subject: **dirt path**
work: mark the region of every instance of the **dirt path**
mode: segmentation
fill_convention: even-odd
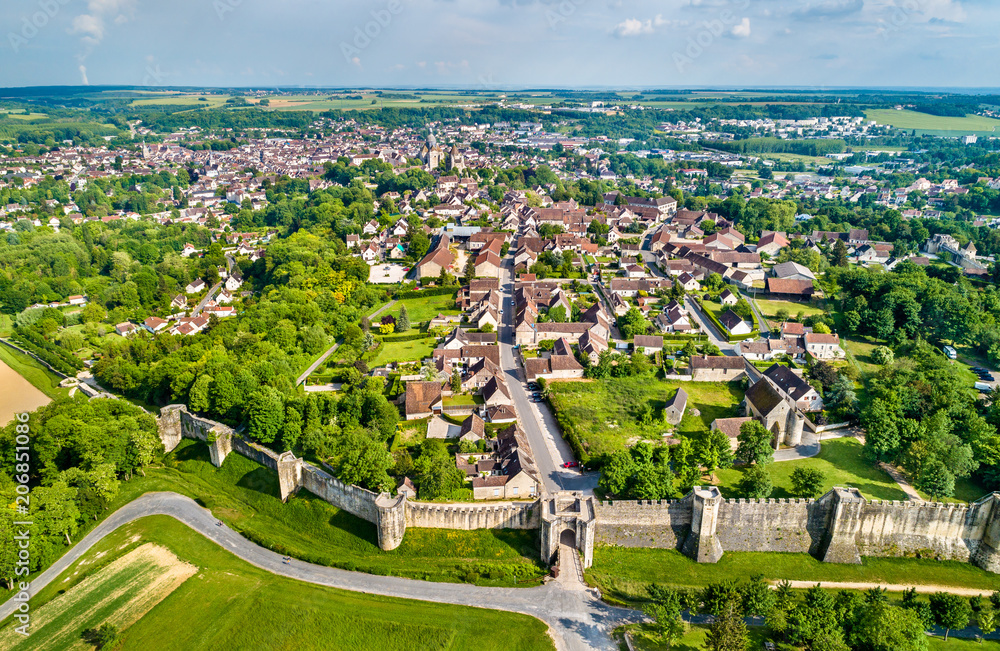
[[[980,595],[987,596],[993,591],[988,590],[935,585],[913,585],[849,582],[801,581],[789,581],[790,586],[795,589],[807,589],[819,585],[825,589],[836,590],[867,590],[873,588],[883,588],[891,592],[902,592],[911,588],[915,588],[918,594],[932,594],[936,592],[944,592],[969,597]],[[771,586],[777,586],[780,582],[772,581]]]

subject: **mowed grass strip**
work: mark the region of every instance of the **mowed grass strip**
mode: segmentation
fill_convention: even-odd
[[[404,341],[387,341],[383,343],[376,356],[369,366],[376,367],[395,362],[405,362],[420,361],[431,356],[438,341],[433,336],[423,339]]]
[[[147,543],[119,557],[108,565],[87,575],[83,580],[35,610],[31,623],[30,634],[27,638],[15,632],[11,625],[0,630],[0,649],[55,649],[90,648],[81,641],[82,630],[110,622],[121,631],[137,621],[197,572],[196,566],[181,561],[168,549],[151,543]],[[87,571],[87,561],[78,564],[77,572]]]
[[[898,585],[933,585],[980,589],[988,596],[993,590],[1000,590],[1000,577],[967,563],[926,559],[864,557],[860,565],[825,563],[805,553],[725,552],[717,564],[697,563],[676,550],[609,546],[595,546],[593,567],[585,571],[588,581],[599,587],[605,594],[629,601],[647,599],[649,585],[657,584],[685,587],[699,587],[732,579],[741,580],[759,574],[769,581],[785,580],[878,583]]]
[[[648,375],[625,378],[613,378],[583,382],[551,382],[548,386],[552,404],[558,412],[568,418],[592,456],[611,454],[641,439],[660,441],[663,434],[675,429],[662,420],[662,411],[667,401],[674,396],[678,388],[683,388],[689,395],[687,410],[682,421],[676,430],[687,435],[697,435],[708,431],[713,419],[737,416],[736,410],[744,395],[738,383],[682,382],[664,380]],[[653,422],[645,426],[637,419],[643,407],[648,405],[652,410]]]
[[[771,498],[793,498],[791,479],[792,472],[799,467],[817,469],[824,473],[823,493],[836,486],[849,486],[859,489],[867,499],[908,500],[907,496],[885,472],[874,466],[863,457],[863,447],[858,439],[846,437],[822,442],[820,455],[811,458],[773,463],[766,467],[774,486]],[[717,471],[718,485],[724,497],[744,497],[736,490],[746,468],[740,467]]]
[[[391,315],[397,319],[402,305],[406,306],[411,324],[415,327],[419,324],[423,324],[440,314],[447,316],[452,316],[460,314],[455,302],[455,294],[447,294],[443,295],[432,295],[402,299],[379,316]]]
[[[197,573],[137,621],[124,629],[116,649],[151,651],[181,649],[191,650],[296,649],[354,649],[365,651],[426,649],[547,650],[554,648],[543,623],[534,618],[518,614],[351,593],[279,577],[247,563],[168,516],[151,516],[128,524],[99,542],[85,557],[33,598],[36,607],[57,599],[60,589],[70,594],[92,574],[131,548],[151,542],[168,549],[185,562],[198,568]],[[68,615],[86,618],[78,623],[77,637],[84,627],[115,620],[85,614],[92,604],[82,599]],[[35,646],[30,648],[67,648]]]

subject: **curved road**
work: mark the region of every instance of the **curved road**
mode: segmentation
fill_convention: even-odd
[[[523,613],[538,618],[547,624],[559,651],[574,651],[588,649],[618,649],[610,636],[611,631],[622,623],[642,621],[642,613],[609,606],[600,601],[593,591],[554,582],[535,588],[490,588],[458,584],[426,582],[396,577],[378,576],[336,569],[295,560],[286,565],[281,555],[258,546],[227,527],[218,525],[214,516],[191,499],[172,492],[147,493],[112,514],[31,583],[29,594],[33,595],[55,579],[103,538],[125,524],[150,515],[166,515],[176,519],[252,565],[283,577],[355,592]],[[15,602],[9,600],[0,607],[0,622],[14,613]]]

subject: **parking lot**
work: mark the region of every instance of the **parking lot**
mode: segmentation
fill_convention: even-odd
[[[408,272],[408,268],[401,265],[392,264],[388,265],[382,264],[378,264],[370,268],[369,282],[380,284],[393,284],[402,282]]]

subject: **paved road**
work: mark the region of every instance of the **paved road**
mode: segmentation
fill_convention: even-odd
[[[339,348],[342,343],[342,340],[338,340],[313,363],[307,368],[305,372],[298,377],[296,381],[296,385],[303,384],[310,375],[321,365]]]
[[[501,357],[501,367],[506,377],[518,417],[518,423],[527,437],[546,492],[572,490],[592,493],[599,477],[597,473],[581,473],[577,470],[562,468],[563,463],[576,459],[570,448],[563,438],[553,415],[544,403],[534,403],[528,397],[523,370],[517,365],[514,354],[514,308],[511,304],[513,297],[513,259],[510,255],[505,261],[501,273],[501,291],[504,311],[499,338]]]
[[[29,593],[33,595],[55,579],[101,539],[123,525],[140,518],[153,515],[171,516],[250,564],[274,574],[319,585],[356,592],[524,613],[538,618],[547,623],[559,651],[573,651],[589,649],[618,649],[609,633],[620,624],[642,620],[642,614],[635,611],[611,607],[601,602],[592,590],[567,589],[557,581],[531,589],[477,587],[469,585],[425,582],[395,577],[376,576],[336,569],[295,560],[285,565],[281,555],[262,548],[225,526],[219,526],[214,516],[189,498],[175,493],[148,493],[113,513],[48,569],[32,581]],[[0,622],[13,614],[15,603],[11,599],[0,607]]]
[[[720,348],[721,352],[725,355],[731,355],[735,354],[735,345],[728,342],[728,340],[718,329],[712,321],[702,314],[701,310],[693,300],[686,295],[684,299],[684,304],[689,314],[700,324],[702,331],[706,333],[710,342]]]

